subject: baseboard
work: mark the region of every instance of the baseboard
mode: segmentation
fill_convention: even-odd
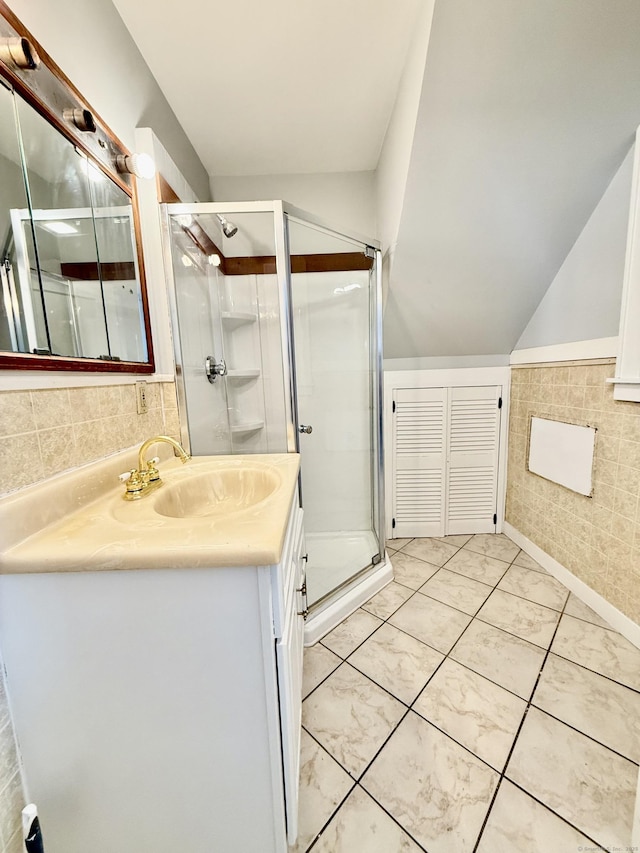
[[[374,595],[387,585],[393,578],[393,570],[389,557],[385,553],[385,560],[376,567],[374,571],[364,577],[351,588],[347,590],[336,600],[312,615],[305,624],[304,635],[304,643],[306,647],[313,645]]]
[[[503,532],[516,544],[587,605],[606,621],[616,630],[634,645],[640,648],[640,626],[620,611],[604,598],[557,561],[535,544],[509,523],[504,521]]]

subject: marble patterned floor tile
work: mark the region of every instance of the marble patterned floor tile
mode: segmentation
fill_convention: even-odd
[[[465,576],[492,586],[498,583],[510,565],[503,561],[469,551],[462,548],[448,562],[446,566],[447,570],[456,572]]]
[[[470,615],[474,615],[492,592],[492,587],[443,568],[441,569],[419,589],[419,592],[458,609]]]
[[[609,623],[582,601],[575,594],[570,594],[564,613],[599,626],[613,630]]]
[[[421,849],[361,787],[357,786],[323,832],[318,842],[313,849],[313,853],[390,853],[421,853]]]
[[[498,774],[481,761],[413,712],[408,713],[362,778],[362,785],[401,825],[415,840],[431,853],[471,853],[498,782]]]
[[[391,560],[395,581],[415,591],[439,570],[437,566],[431,564],[425,561],[411,556],[400,550],[391,556]]]
[[[464,548],[468,550],[511,563],[516,557],[520,550],[516,544],[504,534],[476,534],[465,544]]]
[[[303,729],[301,736],[301,761],[298,818],[299,822],[297,843],[290,853],[304,853],[329,819],[336,808],[354,784],[353,780],[337,762]]]
[[[630,844],[638,771],[637,765],[623,758],[536,708],[531,707],[527,715],[506,770],[506,776],[595,841],[607,847],[628,848]]]
[[[395,539],[391,539],[386,541],[386,546],[394,550],[399,550],[414,540],[411,538],[397,538]]]
[[[317,644],[304,650],[303,667],[303,690],[302,694],[304,698],[334,670],[340,665],[342,660],[318,642]]]
[[[335,628],[322,638],[321,643],[342,658],[346,658],[383,623],[381,619],[366,611],[358,609]]]
[[[461,612],[421,594],[417,593],[392,615],[388,622],[445,654],[449,652],[453,645],[472,619]]]
[[[393,581],[362,605],[362,609],[383,620],[387,619],[392,614],[409,598],[414,594],[412,590]]]
[[[576,853],[583,850],[602,850],[591,841],[549,810],[504,778],[502,782],[478,847],[476,853],[550,853]]]
[[[465,544],[471,539],[473,534],[454,534],[441,537],[433,537],[438,541],[453,545],[457,547],[461,547]]]
[[[551,649],[554,653],[636,690],[640,691],[640,650],[615,631],[609,630],[563,614]]]
[[[549,648],[560,614],[556,611],[510,594],[496,589],[478,613],[477,618],[544,648]]]
[[[403,548],[404,552],[439,567],[445,564],[457,551],[457,547],[433,538],[416,538],[408,545]]]
[[[492,626],[478,620],[474,619],[450,653],[450,657],[528,701],[546,654],[541,648]]]
[[[567,600],[569,590],[561,583],[547,574],[543,574],[520,566],[512,565],[498,584],[498,588],[536,603],[557,610],[562,610]]]
[[[551,653],[546,661],[532,701],[534,705],[575,728],[606,746],[615,750],[636,763],[640,762],[640,694],[628,688]]]
[[[413,705],[412,709],[497,770],[502,771],[526,708],[526,702],[508,691],[452,660],[447,659],[432,678]]]
[[[411,636],[389,624],[385,624],[349,657],[349,662],[366,675],[406,704],[410,705],[444,659],[443,655]]]
[[[357,779],[402,717],[406,710],[405,706],[348,664],[344,663],[303,702],[302,719],[303,725],[351,775]]]
[[[528,569],[537,571],[541,573],[548,574],[547,570],[542,567],[542,566],[526,553],[523,550],[518,555],[514,560],[514,564]]]

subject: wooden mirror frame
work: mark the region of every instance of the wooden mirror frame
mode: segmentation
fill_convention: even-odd
[[[117,172],[116,158],[130,155],[129,151],[87,102],[69,79],[6,4],[4,0],[0,0],[0,39],[17,38],[26,39],[40,61],[36,69],[22,69],[9,64],[0,59],[0,76],[33,108],[84,154],[131,198],[132,205],[141,296],[148,360],[144,362],[134,362],[24,353],[0,351],[0,369],[130,373],[147,374],[155,371],[147,291],[143,258],[136,180],[132,174]],[[72,111],[78,111],[93,123],[95,130],[80,131],[73,122]]]

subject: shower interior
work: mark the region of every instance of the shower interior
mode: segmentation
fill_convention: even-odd
[[[332,231],[304,213],[281,202],[168,205],[164,221],[183,441],[194,455],[301,452],[300,486],[307,548],[307,597],[311,610],[329,606],[342,592],[384,562],[380,396],[380,304],[379,251],[367,242]]]

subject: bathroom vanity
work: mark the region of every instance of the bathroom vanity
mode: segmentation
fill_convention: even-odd
[[[0,520],[4,529],[0,567],[0,640],[5,660],[8,691],[24,767],[28,797],[39,806],[47,853],[177,853],[181,852],[283,853],[296,837],[300,731],[304,578],[302,516],[297,497],[298,456],[285,454],[268,456],[202,457],[182,466],[175,460],[159,465],[166,484],[149,498],[128,505],[117,488],[96,497],[86,484],[72,493],[96,498],[81,506],[58,491],[64,514],[30,536],[25,514],[30,488],[0,503]],[[52,480],[30,497],[49,517],[63,511],[52,504]]]

